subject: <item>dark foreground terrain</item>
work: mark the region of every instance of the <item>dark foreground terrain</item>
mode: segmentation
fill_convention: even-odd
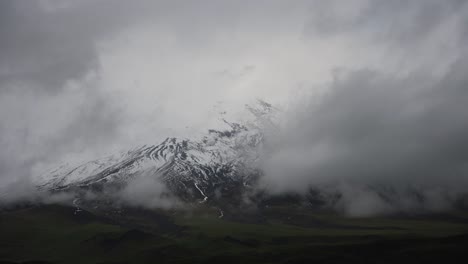
[[[347,218],[324,212],[320,213],[281,207],[270,207],[243,217],[226,214],[220,220],[218,210],[198,209],[190,213],[135,210],[100,213],[85,211],[75,212],[76,208],[52,205],[4,210],[0,212],[0,263],[468,263],[468,214],[457,212],[442,215],[406,216],[379,218]]]

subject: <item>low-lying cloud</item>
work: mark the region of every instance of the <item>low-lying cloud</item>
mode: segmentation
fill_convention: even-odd
[[[129,182],[124,188],[113,195],[125,205],[145,208],[149,209],[160,208],[166,209],[182,207],[183,203],[171,193],[165,184],[158,178],[153,175],[146,176],[140,176]]]
[[[344,73],[335,80],[328,91],[318,100],[292,112],[278,138],[272,140],[276,145],[276,149],[267,160],[264,182],[269,188],[279,191],[295,191],[304,192],[313,187],[334,187],[343,196],[343,206],[353,211],[382,210],[386,207],[405,207],[396,200],[413,190],[422,202],[434,200],[434,207],[444,207],[444,192],[451,197],[465,195],[468,182],[468,113],[465,109],[468,105],[468,79],[465,74],[468,70],[468,60],[462,58],[449,68],[445,75],[439,78],[423,74],[415,74],[399,77],[371,71],[351,71]],[[388,188],[389,192],[379,191],[380,187]],[[387,193],[388,202],[384,197]]]

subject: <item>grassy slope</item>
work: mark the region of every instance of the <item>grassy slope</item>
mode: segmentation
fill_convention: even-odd
[[[74,215],[74,209],[57,206],[45,206],[0,213],[0,261],[19,263],[29,261],[43,261],[53,263],[214,263],[307,263],[311,261],[327,263],[341,263],[345,261],[358,263],[431,262],[436,263],[457,256],[463,257],[465,249],[468,249],[468,237],[462,234],[468,234],[468,216],[464,214],[410,218],[345,218],[332,214],[307,212],[285,208],[271,208],[261,213],[267,220],[260,223],[231,221],[217,218],[217,212],[206,210],[196,211],[189,215],[180,213],[162,217],[149,214],[132,213],[117,222],[85,212]]]

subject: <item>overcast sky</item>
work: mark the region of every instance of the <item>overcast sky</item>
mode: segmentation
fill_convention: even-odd
[[[427,153],[413,172],[420,176],[428,171],[421,168],[435,160],[441,163],[439,175],[449,166],[458,172],[456,180],[466,172],[467,97],[467,67],[468,5],[464,0],[435,0],[271,1],[180,1],[68,0],[19,1],[7,0],[0,3],[0,185],[26,178],[59,161],[91,158],[118,149],[145,143],[156,143],[168,136],[194,136],[215,124],[218,112],[224,108],[234,113],[241,111],[244,104],[259,98],[283,107],[290,114],[287,126],[294,129],[282,131],[281,141],[292,154],[277,153],[277,157],[298,155],[297,144],[308,147],[304,152],[326,161],[309,170],[329,178],[339,178],[351,166],[358,169],[350,175],[364,174],[366,179],[376,173],[388,178],[395,174],[406,175],[408,164],[395,160],[379,163],[363,172],[364,162],[378,153],[389,153],[396,137],[406,145],[418,138],[414,148],[404,151],[408,161]],[[361,159],[351,159],[336,152],[351,150],[364,152]],[[311,177],[296,172],[298,186]],[[338,160],[341,167],[332,170],[326,167]],[[308,144],[283,139],[295,132],[295,139]],[[380,169],[390,167],[394,169],[385,174],[380,174]]]

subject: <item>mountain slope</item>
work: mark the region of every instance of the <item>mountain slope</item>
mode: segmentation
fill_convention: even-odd
[[[39,176],[35,181],[39,189],[47,191],[94,190],[101,190],[105,188],[123,188],[134,180],[149,177],[160,181],[174,194],[183,200],[190,201],[198,200],[203,203],[212,198],[220,198],[227,196],[240,195],[243,191],[258,174],[255,163],[258,160],[263,141],[262,121],[269,120],[274,111],[271,105],[261,101],[257,106],[248,108],[255,118],[253,122],[244,124],[234,123],[223,120],[229,129],[221,130],[209,130],[207,134],[200,139],[190,139],[168,138],[158,145],[146,145],[100,159],[91,161],[75,166],[66,164]]]

